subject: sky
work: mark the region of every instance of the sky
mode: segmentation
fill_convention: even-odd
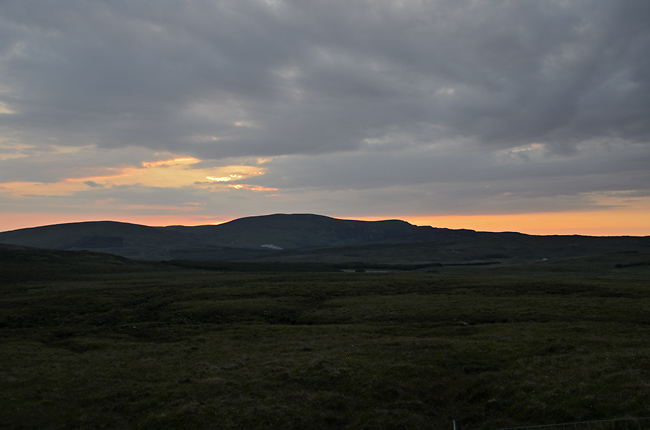
[[[517,231],[535,234],[650,235],[650,3],[646,0],[151,0],[0,0],[0,231],[65,222],[111,220],[150,225],[193,225],[219,223],[241,217],[277,213],[312,213],[347,219],[401,219],[419,225],[492,231]]]

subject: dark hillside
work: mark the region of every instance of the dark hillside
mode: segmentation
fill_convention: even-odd
[[[280,249],[296,249],[320,247],[345,246],[381,243],[410,243],[473,236],[477,233],[469,230],[451,230],[416,226],[400,220],[368,221],[342,220],[319,215],[305,214],[278,214],[237,219],[224,224],[189,227],[182,226],[154,227],[107,221],[62,224],[23,229],[0,233],[0,243],[64,250],[78,250],[83,249],[115,254],[130,258],[153,260],[184,259],[211,259],[226,260],[272,256]]]
[[[283,249],[343,246],[371,243],[397,243],[432,240],[443,233],[449,236],[450,230],[416,226],[400,220],[370,221],[342,220],[319,215],[307,214],[275,214],[269,215],[241,218],[222,224],[191,227],[169,227],[165,228],[191,235],[221,246],[258,249],[264,245],[272,245]],[[470,231],[456,231],[454,236],[471,234]]]
[[[40,249],[18,246],[0,244],[0,284],[5,284],[13,282],[19,282],[43,280],[50,281],[70,278],[72,276],[87,274],[124,273],[133,272],[147,272],[158,270],[157,266],[151,263],[143,263],[118,256],[87,251],[67,251]]]
[[[65,250],[90,250],[124,256],[129,258],[159,260],[169,258],[168,251],[170,247],[180,245],[186,240],[179,233],[141,225],[108,221],[70,223],[23,229],[0,233],[0,243],[19,245],[39,248]]]
[[[428,242],[397,243],[389,244],[367,244],[355,246],[279,251],[273,255],[260,257],[254,260],[261,261],[308,262],[327,264],[355,263],[374,264],[410,264],[499,263],[533,261],[552,261],[563,259],[623,252],[650,253],[650,238],[642,237],[599,237],[577,236],[534,236],[512,233],[477,233],[472,237],[451,239]]]
[[[159,261],[164,260],[291,262],[305,262],[325,264],[358,262],[385,264],[474,263],[566,258],[630,251],[650,252],[650,237],[535,236],[512,232],[495,233],[416,226],[400,220],[370,221],[345,220],[311,214],[277,214],[242,218],[221,225],[155,227],[107,221],[63,224],[24,229],[0,233],[0,243],[63,250],[87,250],[118,255],[134,259]]]

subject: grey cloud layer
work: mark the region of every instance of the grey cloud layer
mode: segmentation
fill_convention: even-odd
[[[40,2],[6,1],[0,4],[2,101],[18,114],[3,118],[4,128],[35,141],[54,135],[65,144],[92,144],[107,147],[133,145],[189,151],[209,157],[319,153],[358,148],[364,140],[384,136],[390,127],[415,134],[420,124],[438,125],[437,133],[417,136],[432,141],[454,135],[474,135],[478,141],[513,146],[536,141],[567,145],[595,136],[612,135],[635,141],[649,140],[650,25],[650,4],[644,1],[511,2],[421,1],[242,1],[135,2]],[[217,136],[220,141],[197,142],[197,136]],[[249,121],[255,128],[233,127],[236,121]]]
[[[270,174],[256,178],[258,184],[294,189],[342,190],[486,181],[503,185],[495,193],[545,194],[582,193],[604,190],[646,190],[650,124],[650,2],[643,0],[508,1],[410,0],[356,0],[120,1],[42,1],[2,0],[0,4],[0,104],[15,114],[0,114],[0,137],[5,144],[32,144],[34,153],[57,145],[111,148],[131,146],[196,156],[202,160],[287,155],[266,165]],[[62,175],[43,155],[14,161],[0,161],[1,180],[53,180]],[[499,151],[540,143],[544,149],[526,163],[511,163],[499,157]],[[76,164],[100,165],[86,153],[76,156]],[[602,149],[609,138],[610,152]]]
[[[474,182],[486,183],[502,181],[511,184],[512,188],[528,187],[535,181],[543,182],[560,178],[598,176],[606,179],[595,183],[591,181],[579,190],[564,186],[563,191],[572,193],[602,190],[626,190],[631,179],[643,186],[647,182],[638,180],[644,177],[650,184],[650,154],[642,145],[623,145],[615,150],[602,146],[592,145],[591,149],[571,156],[557,156],[549,157],[546,151],[538,149],[533,157],[529,158],[507,150],[491,154],[480,151],[472,151],[466,145],[453,152],[451,147],[446,151],[441,151],[436,148],[413,148],[395,152],[365,152],[336,154],[329,157],[310,157],[306,156],[280,159],[272,162],[273,172],[257,179],[263,185],[285,188],[310,187],[332,189],[365,189],[380,188],[398,184],[416,186],[431,184]],[[558,194],[558,187],[549,187],[548,193]],[[623,169],[627,174],[615,181]],[[526,185],[516,182],[523,178],[527,179]],[[300,178],[300,182],[291,179]]]

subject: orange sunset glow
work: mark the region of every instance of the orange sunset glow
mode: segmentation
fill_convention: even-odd
[[[79,177],[62,179],[56,182],[12,182],[0,183],[0,190],[8,194],[17,196],[24,195],[38,195],[45,196],[68,195],[93,187],[112,187],[137,184],[141,186],[179,188],[177,187],[214,187],[219,182],[227,182],[240,180],[249,177],[263,175],[264,171],[257,166],[236,165],[213,168],[191,168],[202,160],[191,157],[180,157],[175,159],[142,162],[141,167],[130,166],[110,169],[114,172],[108,175]],[[266,191],[263,187],[240,185],[233,188],[243,188],[256,191]]]
[[[593,212],[556,213],[547,213],[496,215],[445,216],[435,217],[415,217],[409,218],[413,224],[458,229],[466,228],[481,231],[503,232],[508,231],[537,235],[574,235],[572,234],[599,236],[650,236],[650,228],[647,224],[647,212],[621,211],[595,211]]]
[[[173,158],[140,162],[140,166],[128,166],[104,169],[108,174],[68,178],[53,182],[7,182],[0,184],[0,191],[20,201],[28,196],[54,197],[71,196],[91,190],[102,191],[124,186],[153,187],[157,189],[192,189],[210,192],[245,192],[264,193],[267,198],[282,198],[282,189],[241,182],[263,176],[266,172],[259,161],[251,165],[241,164],[216,167],[196,167],[203,160],[187,156],[178,156]],[[624,193],[593,196],[603,206],[610,207],[605,210],[524,213],[516,214],[413,215],[406,213],[398,213],[379,216],[360,213],[355,216],[341,214],[340,218],[366,220],[401,219],[413,224],[455,229],[471,229],[479,231],[513,231],[536,235],[573,234],[603,236],[626,235],[646,236],[650,234],[647,215],[650,211],[650,198],[626,198]],[[0,227],[2,231],[49,224],[95,220],[111,220],[155,226],[217,224],[231,220],[239,216],[211,215],[205,211],[205,204],[190,199],[179,204],[147,203],[119,203],[113,198],[102,198],[98,197],[90,204],[79,203],[76,208],[79,212],[62,207],[53,212],[40,211],[36,212],[6,211],[0,214]],[[271,159],[263,159],[262,163],[270,163]],[[257,215],[253,213],[240,216]]]
[[[592,212],[516,214],[495,215],[439,216],[428,217],[403,215],[390,217],[332,216],[336,218],[375,221],[390,219],[400,219],[415,225],[426,225],[442,228],[499,232],[510,231],[536,235],[571,235],[575,234],[597,236],[650,236],[650,228],[647,224],[647,211],[594,211]],[[158,208],[164,211],[173,212],[173,214],[147,215],[128,215],[121,211],[110,211],[81,215],[73,212],[49,213],[0,213],[0,230],[4,231],[59,223],[109,220],[153,226],[182,225],[193,226],[197,225],[218,224],[232,220],[232,217],[220,217],[201,214],[196,206]]]
[[[81,192],[109,190],[124,186],[151,187],[158,189],[191,189],[211,192],[250,192],[264,194],[266,198],[282,199],[283,189],[241,182],[265,175],[266,171],[259,161],[251,165],[243,164],[196,168],[203,160],[187,156],[178,156],[173,158],[140,162],[140,166],[127,166],[103,169],[106,173],[101,175],[66,178],[55,182],[6,182],[0,184],[0,191],[19,201],[33,196],[49,197],[74,196]],[[353,216],[342,214],[340,218],[366,220],[401,219],[413,224],[455,229],[471,229],[479,231],[513,231],[537,235],[572,234],[603,236],[626,235],[646,236],[650,234],[647,215],[650,211],[650,198],[629,199],[625,193],[592,196],[607,210],[544,212],[512,214],[414,215],[407,213],[397,213],[384,216],[369,216],[363,213]],[[0,227],[2,231],[49,224],[95,220],[113,220],[154,226],[219,224],[241,216],[256,215],[258,213],[225,216],[207,214],[203,202],[191,199],[175,204],[153,203],[119,203],[114,197],[102,198],[100,193],[92,204],[78,203],[75,209],[62,207],[53,212],[41,211],[36,212],[6,211],[0,214]],[[263,159],[262,163],[270,163],[271,159]]]

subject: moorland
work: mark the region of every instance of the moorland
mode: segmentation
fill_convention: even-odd
[[[569,257],[496,260],[441,260],[418,265],[391,245],[396,264],[389,265],[386,259],[362,260],[364,249],[337,251],[333,255],[357,254],[344,261],[281,262],[141,261],[87,251],[62,251],[2,245],[0,249],[0,428],[57,429],[124,428],[188,429],[450,429],[456,417],[466,430],[491,430],[509,427],[589,420],[647,416],[650,399],[650,255],[638,249]],[[372,246],[366,251],[375,256],[379,249]]]

